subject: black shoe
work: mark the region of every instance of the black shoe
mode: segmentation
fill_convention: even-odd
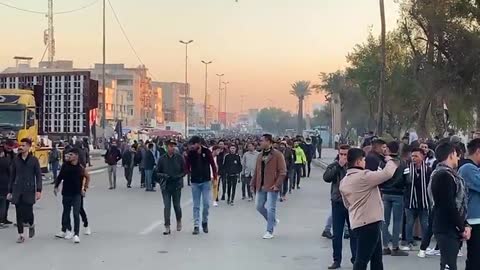
[[[223,201],[225,200],[225,196],[223,195],[221,198],[222,202]]]
[[[195,235],[198,235],[199,233],[199,227],[194,227],[193,233],[191,234]]]
[[[324,237],[328,239],[333,239],[333,236],[331,232],[329,231],[325,231],[322,233],[322,237]]]
[[[35,235],[35,225],[30,225],[29,228],[29,238],[33,238]]]
[[[400,248],[396,248],[391,251],[391,256],[409,256],[409,253],[406,252],[399,249]]]
[[[3,223],[6,225],[11,225],[14,223],[12,222],[8,220],[7,220]]]
[[[350,235],[347,233],[344,234],[344,239],[348,240],[349,238],[350,240]]]
[[[234,206],[234,202],[232,201],[230,201],[230,205],[233,206]]]
[[[341,267],[339,262],[333,262],[333,263],[332,265],[327,268],[329,269],[337,269],[341,268]]]
[[[208,223],[202,223],[202,228],[204,233],[208,233],[209,232],[208,227]]]
[[[163,235],[170,235],[171,233],[170,226],[165,226],[165,232],[164,230]]]
[[[298,187],[297,185],[297,189],[300,189],[299,185]]]
[[[145,188],[145,184],[141,184],[140,188]]]
[[[382,251],[382,255],[391,255],[392,254],[392,250],[389,248],[384,248]]]

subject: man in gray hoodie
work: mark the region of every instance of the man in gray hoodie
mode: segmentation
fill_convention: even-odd
[[[256,164],[259,152],[255,151],[255,146],[251,143],[248,143],[247,148],[248,151],[243,155],[242,160],[242,165],[243,169],[242,176],[242,201],[246,198],[247,193],[248,195],[248,201],[252,201],[253,197],[252,193],[249,187],[249,185],[256,168]]]

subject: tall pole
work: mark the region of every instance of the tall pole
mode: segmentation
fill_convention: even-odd
[[[204,64],[205,64],[205,83],[204,100],[204,128],[206,131],[207,127],[207,100],[208,76],[208,65],[212,63],[212,61],[202,61],[204,60],[200,61]]]
[[[225,128],[227,127],[228,119],[227,121],[228,116],[227,109],[227,87],[230,82],[226,81],[228,82],[223,82],[224,86],[224,104],[225,120]]]
[[[225,75],[223,74],[216,74],[219,78],[219,89],[218,87],[219,94],[218,103],[218,107],[217,120],[219,124],[220,122],[220,113],[222,109],[221,108],[221,83],[222,77]]]
[[[52,67],[54,59],[55,51],[54,27],[53,16],[54,18],[53,7],[53,0],[48,0],[48,11],[47,15],[48,21],[48,27],[46,40],[48,53],[48,63],[49,67]]]
[[[379,0],[380,11],[381,19],[381,61],[380,80],[378,100],[378,110],[377,135],[382,137],[383,133],[383,125],[384,99],[385,83],[386,57],[386,30],[385,15],[384,0]]]
[[[184,110],[185,116],[185,138],[189,137],[188,136],[188,101],[189,97],[188,80],[188,45],[194,41],[192,40],[186,41],[180,40],[180,44],[181,43],[185,45],[185,90],[184,94],[185,100],[184,106],[185,106]]]
[[[102,69],[102,100],[103,104],[102,109],[102,123],[103,133],[104,139],[106,136],[106,132],[105,134],[106,128],[106,75],[105,71],[106,59],[106,0],[103,0],[103,59],[102,64],[103,62]]]

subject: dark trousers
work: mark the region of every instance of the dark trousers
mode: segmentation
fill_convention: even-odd
[[[292,188],[295,188],[295,186],[299,186],[302,174],[302,172],[303,164],[294,164],[294,177],[292,185]]]
[[[88,220],[86,212],[84,208],[84,198],[82,195],[81,199],[80,208],[80,214],[79,212],[82,221],[85,228],[88,227]]]
[[[8,212],[10,204],[10,201],[6,200],[5,205],[5,210],[4,215],[0,215],[0,222],[6,222],[8,219]]]
[[[381,233],[381,229],[382,221],[377,222],[360,227],[353,230],[353,235],[357,237],[357,241],[356,258],[354,263],[353,270],[366,270],[369,262],[370,262],[370,270],[383,270],[382,253]]]
[[[63,196],[62,202],[63,206],[62,223],[62,231],[64,232],[68,231],[72,231],[72,229],[70,217],[70,213],[72,212],[72,207],[73,209],[74,231],[74,235],[79,235],[80,225],[80,217],[81,199],[81,195],[77,195],[73,196]]]
[[[306,163],[307,169],[307,177],[310,177],[311,171],[311,167],[312,159],[307,159],[307,165]]]
[[[124,173],[127,183],[127,185],[131,185],[132,181],[133,173],[133,169],[135,168],[131,167],[124,167]]]
[[[26,223],[32,226],[34,223],[33,204],[28,204],[24,202],[22,197],[21,195],[18,202],[15,206],[16,210],[17,230],[19,234],[23,234],[24,230],[24,226],[22,226]]]
[[[428,222],[428,226],[426,231],[425,234],[423,234],[420,250],[425,250],[430,246],[432,235],[433,237],[433,210],[434,212],[433,208],[429,213]]]
[[[287,172],[287,175],[283,183],[282,188],[282,193],[281,191],[282,196],[284,196],[288,193],[287,192],[291,191],[292,187],[292,184],[294,175],[294,171],[293,169],[289,169]]]
[[[173,202],[173,206],[177,222],[177,223],[181,221],[182,217],[182,211],[180,203],[181,199],[181,189],[179,189],[171,190],[167,188],[164,190],[162,190],[163,201],[164,205],[164,214],[165,226],[170,226],[171,224],[170,220],[172,204]]]
[[[319,144],[317,147],[318,154],[318,158],[321,159],[322,157],[322,145]]]
[[[458,235],[455,231],[448,233],[435,233],[435,237],[438,243],[440,250],[441,255],[440,262],[440,270],[445,269],[445,266],[448,265],[450,270],[457,270],[457,257],[459,250],[461,246],[461,242]]]
[[[228,189],[227,193],[228,197],[228,201],[232,201],[233,202],[235,197],[236,189],[238,178],[238,176],[236,175],[231,175],[227,176],[227,189]]]
[[[222,188],[222,199],[224,199],[227,192],[227,181],[228,183],[226,175],[223,175],[223,173],[220,177],[221,184]]]
[[[332,202],[332,217],[333,237],[332,241],[333,251],[333,259],[335,262],[342,263],[342,249],[344,230],[346,224],[350,230],[349,214],[343,203],[344,202]],[[350,248],[352,256],[351,262],[354,262],[356,257],[357,240],[356,236],[350,233]]]
[[[480,248],[480,225],[471,225],[472,228],[471,237],[467,242],[467,257],[466,266],[465,270],[473,270],[480,269],[480,258],[479,254]]]
[[[6,197],[4,197],[0,196],[0,224],[5,223],[6,219],[6,213],[7,209],[6,206],[7,202]]]
[[[243,176],[242,179],[242,197],[245,198],[246,198],[247,194],[249,199],[253,197],[252,194],[250,187],[250,182],[252,178],[251,176]]]
[[[306,177],[307,175],[307,168],[306,164],[303,164],[302,167],[302,177]]]
[[[140,168],[139,171],[140,171],[141,179],[141,185],[144,186],[145,184],[145,170],[144,168]]]

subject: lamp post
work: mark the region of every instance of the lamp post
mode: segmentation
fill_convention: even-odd
[[[204,60],[200,61],[204,64],[205,64],[205,82],[204,101],[204,130],[208,129],[207,128],[207,97],[208,79],[208,65],[212,63],[214,61],[205,61]]]
[[[226,81],[228,82],[223,82],[224,86],[224,100],[225,122],[225,127],[227,127],[227,122],[228,124],[227,117],[228,119],[227,108],[227,87],[230,82]]]
[[[223,72],[222,74],[217,74],[215,75],[219,77],[219,87],[218,89],[219,93],[218,104],[218,108],[217,119],[218,123],[220,123],[220,119],[221,105],[221,82],[223,76],[224,76]]]
[[[185,107],[184,111],[185,115],[185,138],[189,137],[188,136],[188,100],[189,96],[188,81],[188,45],[192,43],[194,41],[192,40],[187,41],[179,40],[180,43],[185,45],[185,92],[184,91],[185,103],[184,105]]]
[[[102,66],[102,101],[103,105],[101,109],[102,109],[102,119],[101,123],[103,131],[103,137],[106,138],[106,103],[106,73],[105,69],[106,61],[106,4],[105,0],[103,0],[103,48],[102,53],[103,57]]]

